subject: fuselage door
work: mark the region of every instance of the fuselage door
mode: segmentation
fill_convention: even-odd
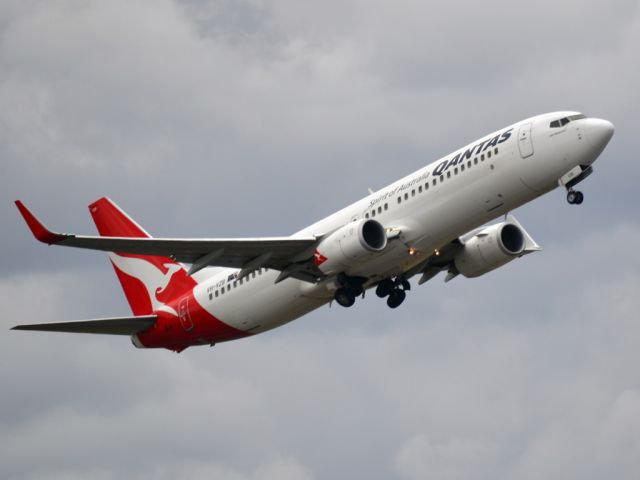
[[[179,319],[182,326],[185,331],[189,331],[193,329],[194,325],[190,315],[189,308],[189,297],[185,296],[179,301],[178,310]]]
[[[518,147],[522,158],[526,158],[532,156],[534,152],[531,136],[531,123],[527,123],[520,126],[518,134]]]

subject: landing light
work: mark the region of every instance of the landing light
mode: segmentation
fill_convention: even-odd
[[[439,249],[436,248],[434,251],[434,252],[436,256],[440,256],[440,252]]]
[[[414,247],[410,247],[408,251],[409,255],[415,255],[417,253],[417,249]]]

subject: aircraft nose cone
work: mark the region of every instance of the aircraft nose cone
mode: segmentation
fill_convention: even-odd
[[[587,131],[587,139],[592,146],[600,152],[604,149],[612,137],[614,132],[614,125],[610,122],[606,120],[592,118],[594,119],[589,119],[589,125]]]

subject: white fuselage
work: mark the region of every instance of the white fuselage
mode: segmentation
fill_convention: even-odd
[[[402,274],[432,255],[434,251],[470,231],[524,204],[557,187],[561,177],[578,165],[589,166],[598,156],[606,144],[600,131],[602,120],[578,118],[560,127],[550,129],[550,122],[566,116],[581,117],[574,112],[557,112],[530,118],[492,133],[426,166],[298,232],[292,236],[325,235],[352,221],[363,218],[374,218],[393,234],[384,251],[369,257],[345,273],[368,278],[367,286],[390,276]],[[240,281],[233,279],[236,269],[219,269],[195,288],[194,295],[203,308],[223,322],[242,331],[257,333],[277,327],[325,304],[333,299],[335,280],[330,277],[317,284],[289,278],[277,284],[278,271],[259,270]]]

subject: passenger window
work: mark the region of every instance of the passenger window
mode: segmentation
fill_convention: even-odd
[[[371,213],[371,217],[375,217],[376,212],[374,211],[376,210],[372,210]]]
[[[444,180],[444,175],[441,174],[439,177],[440,178],[440,182],[441,184]]]
[[[219,296],[219,292],[217,289],[215,292],[215,297],[218,297]]]
[[[365,218],[369,218],[369,213],[366,213],[365,216]]]
[[[382,208],[380,205],[378,208],[378,214],[381,214],[382,212]]]
[[[213,298],[213,294],[211,293],[209,293],[209,300],[212,300]]]
[[[422,186],[421,184],[418,188],[418,193],[422,193]]]
[[[498,148],[495,148],[494,151],[494,155],[497,155],[498,153]]]
[[[221,293],[224,294],[225,292],[225,287],[222,287],[221,289]]]
[[[415,190],[414,188],[411,192],[411,195],[412,197],[415,196]]]
[[[432,185],[435,187],[437,183],[437,179],[435,179],[432,181]]]
[[[461,164],[460,169],[462,173],[465,169],[465,165],[463,164]]]
[[[401,199],[400,195],[397,199],[397,203],[400,204],[401,203]]]
[[[448,171],[447,174],[447,178],[450,178],[451,176],[451,171]]]
[[[425,189],[425,191],[427,191],[429,187],[429,183],[427,182],[424,187]]]
[[[487,158],[491,158],[492,153],[490,149],[488,152],[487,150]]]
[[[384,205],[384,209],[385,211],[388,210],[388,203],[385,203]]]
[[[467,168],[471,168],[472,163],[470,159],[467,163]]]
[[[457,175],[458,173],[458,168],[457,166],[454,170],[454,174]]]
[[[404,194],[404,199],[407,200],[408,200],[409,196],[409,194],[407,193]]]

